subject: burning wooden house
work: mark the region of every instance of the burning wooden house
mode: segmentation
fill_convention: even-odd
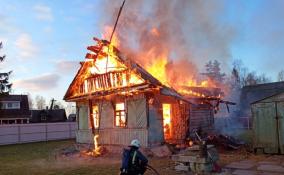
[[[125,57],[112,45],[107,41],[94,38],[97,44],[86,49],[92,51],[86,55],[86,60],[81,62],[81,66],[63,98],[69,102],[76,102],[78,128],[76,138],[78,143],[90,143],[94,142],[106,146],[117,146],[128,145],[132,139],[136,138],[140,140],[143,147],[149,147],[160,144],[164,142],[173,143],[183,143],[189,131],[194,127],[200,126],[209,128],[213,126],[213,113],[214,107],[202,99],[211,97],[196,92],[196,89],[184,89],[183,95],[172,88],[164,85],[162,83],[134,61]],[[220,94],[213,96],[219,98]]]

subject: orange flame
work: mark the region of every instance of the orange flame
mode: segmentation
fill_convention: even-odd
[[[149,73],[157,79],[163,84],[167,86],[172,87],[180,93],[193,96],[200,97],[208,97],[207,95],[199,92],[194,92],[193,90],[189,90],[183,87],[215,87],[214,82],[207,80],[203,80],[201,81],[197,79],[197,71],[194,65],[189,61],[185,59],[178,59],[175,61],[169,60],[170,50],[161,49],[160,53],[156,50],[159,50],[159,46],[156,46],[148,50],[143,50],[136,61],[142,65]],[[85,75],[82,75],[82,79],[84,79],[84,84],[82,88],[81,93],[89,93],[102,90],[107,90],[115,87],[116,88],[125,87],[138,84],[141,84],[145,82],[142,78],[138,76],[132,71],[128,74],[129,73],[123,73],[117,76],[116,72],[120,72],[127,71],[127,67],[125,65],[118,61],[116,53],[114,46],[118,49],[120,43],[118,38],[116,34],[114,34],[111,44],[102,46],[100,53],[97,53],[96,59],[85,59],[88,64],[89,73]],[[88,80],[89,77],[95,77],[95,75],[103,75],[108,73],[112,71],[115,75],[111,74],[109,79],[106,83],[101,81],[106,81],[106,77],[97,81]],[[106,26],[104,31],[103,38],[109,39],[112,31],[112,27]],[[160,37],[160,34],[157,28],[153,28],[150,32],[155,37]],[[144,58],[142,62],[140,57]]]
[[[109,26],[105,26],[104,29],[104,33],[103,31],[102,38],[103,38],[107,40],[109,40],[111,36],[112,30],[113,32],[113,27]],[[118,37],[114,32],[114,34],[112,38],[111,45],[116,46],[114,47],[118,47],[120,44]]]
[[[196,71],[192,64],[187,61],[181,61],[178,63],[173,65],[174,68],[168,68],[170,64],[169,54],[169,50],[159,50],[159,46],[155,46],[149,50],[145,50],[141,51],[141,57],[144,57],[143,61],[139,62],[147,71],[165,85],[172,87],[179,91],[182,90],[181,86],[200,87],[213,87],[215,83],[205,80],[199,82],[194,78]],[[107,25],[104,29],[103,39],[104,38],[108,39],[110,36],[113,28]],[[119,48],[120,43],[118,37],[115,33],[111,44]],[[160,33],[158,29],[154,27],[150,32],[154,37],[160,37]],[[176,72],[172,71],[172,69],[176,69]],[[159,54],[157,56],[157,49],[158,51]],[[171,74],[171,76],[168,75]]]
[[[99,136],[97,133],[95,136],[94,134],[93,143],[94,141],[94,146],[92,150],[84,153],[87,155],[90,156],[95,156],[96,157],[101,155],[101,148],[98,144],[98,140]]]
[[[207,80],[198,81],[195,77],[197,73],[196,69],[193,64],[187,61],[181,60],[174,62],[172,65],[169,58],[169,50],[159,50],[159,46],[156,46],[148,50],[138,51],[141,52],[140,57],[143,57],[142,62],[139,58],[138,62],[152,75],[156,78],[163,84],[167,86],[175,88],[178,92],[183,93],[194,95],[199,97],[203,97],[206,95],[192,92],[186,92],[182,87],[186,86],[193,87],[215,87],[215,83]],[[151,29],[150,34],[154,37],[160,37],[160,31],[155,27]],[[103,36],[106,38],[111,35],[112,28],[108,26],[105,28],[105,32]],[[114,34],[112,44],[118,48],[120,43],[116,34]],[[157,49],[158,51],[159,54],[157,56]]]

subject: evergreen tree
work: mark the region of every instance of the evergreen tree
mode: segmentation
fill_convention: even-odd
[[[225,73],[221,73],[220,62],[219,62],[216,60],[212,61],[208,61],[210,62],[206,63],[205,67],[206,69],[206,73],[204,73],[208,78],[216,83],[221,84],[224,82],[225,78]]]
[[[12,72],[13,71],[8,71],[10,72],[0,72],[0,95],[8,95],[11,90],[12,85],[13,84],[9,83],[9,77]],[[1,55],[3,56],[0,56],[0,62],[3,62],[6,56],[5,55]],[[0,42],[0,50],[1,50],[3,46],[2,42]]]

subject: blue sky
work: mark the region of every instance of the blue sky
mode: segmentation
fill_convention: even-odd
[[[79,62],[83,60],[86,52],[86,47],[92,43],[92,36],[101,37],[102,32],[102,26],[104,22],[102,16],[106,15],[102,6],[106,5],[105,1],[95,0],[45,0],[0,0],[0,40],[3,41],[4,47],[0,52],[6,54],[7,58],[5,62],[0,64],[0,71],[13,70],[11,80],[14,84],[14,93],[30,93],[34,95],[41,95],[49,99],[53,97],[56,99],[62,99],[78,68]],[[284,10],[283,12],[284,5],[283,1],[266,1],[262,0],[252,1],[243,0],[235,1],[224,1],[218,0],[217,2],[222,5],[215,25],[229,26],[234,29],[233,38],[228,46],[231,56],[223,64],[228,67],[232,59],[241,59],[248,68],[259,73],[265,73],[274,80],[278,72],[284,68],[284,48]],[[127,4],[132,2],[128,0],[125,7],[127,9]]]

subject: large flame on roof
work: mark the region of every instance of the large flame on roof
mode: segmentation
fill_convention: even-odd
[[[182,87],[216,87],[216,84],[208,79],[205,78],[201,79],[197,76],[199,76],[196,66],[186,58],[182,59],[170,59],[170,50],[164,47],[154,46],[148,50],[139,50],[135,55],[139,55],[139,58],[135,58],[131,57],[133,59],[138,62],[141,66],[162,83],[167,86],[171,87],[183,94],[185,94],[200,97],[206,97],[206,95],[201,93],[195,92]],[[111,44],[120,49],[121,44],[117,35],[114,35]],[[109,38],[111,33],[112,27],[105,27],[103,38]],[[160,37],[160,34],[157,28],[152,28],[150,34],[154,37]]]

